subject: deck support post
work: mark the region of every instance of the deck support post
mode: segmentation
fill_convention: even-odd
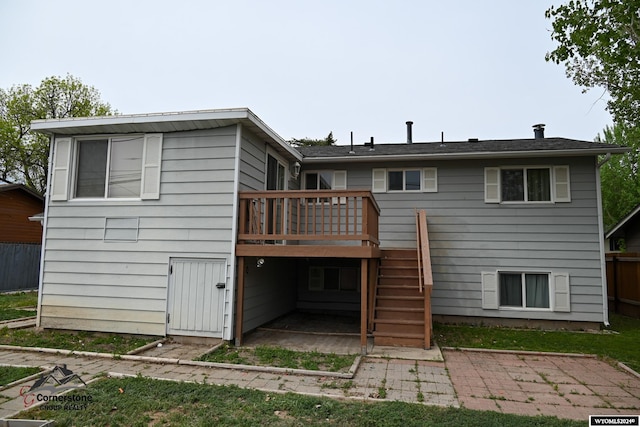
[[[235,314],[235,346],[242,346],[243,330],[243,321],[244,299],[245,257],[237,257],[237,273],[236,271],[237,285],[236,305]]]
[[[369,260],[365,259],[361,259],[361,306],[361,320],[360,324],[361,346],[361,354],[366,356],[367,352],[367,320],[368,291],[369,288],[368,283],[368,264]]]

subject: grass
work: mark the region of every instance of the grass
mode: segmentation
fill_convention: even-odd
[[[4,366],[0,368],[0,387],[5,386],[10,383],[29,376],[37,373],[41,371],[41,369],[37,367],[8,367]]]
[[[400,426],[404,427],[423,426],[534,426],[571,427],[584,425],[584,421],[561,420],[550,417],[529,417],[486,411],[477,411],[461,408],[446,408],[398,402],[382,402],[370,403],[338,400],[292,394],[276,394],[230,386],[222,386],[152,380],[139,377],[119,379],[113,378],[99,380],[89,385],[86,389],[74,390],[72,394],[90,396],[92,401],[87,403],[86,409],[76,410],[45,410],[37,408],[20,414],[19,418],[56,420],[56,426],[87,425],[131,426],[165,425],[178,426],[301,426]]]
[[[0,321],[15,319],[25,317],[36,316],[36,310],[25,310],[25,308],[35,308],[37,305],[37,292],[18,292],[20,293],[0,294]]]
[[[341,355],[320,353],[315,351],[309,352],[299,352],[278,347],[266,346],[259,346],[255,348],[234,347],[228,344],[224,344],[211,353],[201,356],[198,360],[211,362],[267,366],[295,369],[318,370],[333,372],[347,372],[354,362],[356,357],[355,355]]]
[[[99,352],[113,354],[124,354],[156,339],[152,337],[126,335],[102,333],[49,330],[17,329],[5,328],[0,329],[0,344],[28,347],[37,347],[52,348],[76,351],[82,351]]]
[[[618,315],[610,314],[611,325],[607,330],[600,333],[593,333],[562,331],[551,331],[516,329],[497,327],[483,327],[434,324],[434,339],[440,347],[461,347],[496,349],[576,353],[595,354],[605,360],[622,362],[636,371],[640,373],[640,320]]]

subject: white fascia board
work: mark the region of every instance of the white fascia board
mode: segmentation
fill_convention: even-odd
[[[460,153],[422,154],[360,156],[356,155],[333,157],[305,157],[303,161],[305,164],[328,163],[361,162],[375,162],[422,160],[478,159],[520,158],[542,157],[550,155],[558,157],[572,157],[595,156],[609,153],[614,154],[624,154],[630,150],[627,148],[614,148],[605,150],[586,150],[582,149],[560,150],[511,151],[491,152]]]
[[[201,110],[180,112],[138,114],[89,117],[36,120],[31,123],[31,129],[37,131],[53,133],[58,129],[62,129],[70,127],[84,127],[108,125],[148,123],[156,123],[178,121],[195,121],[212,120],[235,119],[244,119],[248,118],[250,112],[248,108],[232,108],[234,109],[214,110]]]
[[[279,135],[272,129],[267,125],[256,115],[250,110],[246,110],[248,111],[248,118],[252,123],[258,127],[265,133],[269,136],[279,145],[283,148],[292,156],[298,161],[302,161],[303,157],[301,153],[294,148],[289,144]]]

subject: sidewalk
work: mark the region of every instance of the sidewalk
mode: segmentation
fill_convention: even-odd
[[[377,357],[363,358],[354,374],[348,378],[309,372],[296,374],[286,373],[284,369],[222,367],[211,363],[190,361],[197,352],[198,346],[172,343],[136,356],[123,356],[119,359],[0,349],[0,365],[38,366],[49,368],[64,364],[87,381],[99,374],[120,375],[141,375],[152,378],[244,387],[270,392],[281,393],[292,392],[309,395],[372,401],[381,400],[380,391],[383,387],[387,393],[384,399],[418,403],[418,393],[422,393],[423,403],[444,406],[459,406],[443,361],[406,360]],[[0,391],[0,395],[14,398],[3,402],[0,396],[0,419],[8,418],[25,409],[24,401],[20,396],[20,387],[30,386],[35,380]],[[172,357],[155,357],[150,355],[159,353]],[[210,347],[200,347],[200,353],[206,352]]]
[[[420,360],[422,351],[400,349],[403,353],[393,353],[392,349],[373,349],[382,357],[368,356],[363,358],[351,379],[306,372],[295,374],[261,368],[241,369],[191,361],[195,354],[206,351],[210,348],[183,344],[170,344],[162,347],[161,353],[166,357],[151,357],[160,351],[155,347],[138,356],[124,356],[120,359],[0,349],[0,367],[8,365],[51,367],[64,364],[87,381],[100,374],[121,375],[141,375],[145,377],[245,387],[276,393],[291,392],[310,395],[373,401],[400,401],[422,404],[459,407],[527,415],[548,415],[586,421],[589,415],[640,414],[640,378],[628,372],[617,369],[595,358],[527,353],[443,350],[444,361]],[[1,391],[0,396],[0,419],[11,417],[25,408],[24,402],[20,395],[20,387],[32,385],[34,380]]]

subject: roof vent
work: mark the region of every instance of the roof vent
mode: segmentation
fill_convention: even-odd
[[[407,144],[412,144],[412,127],[413,123],[412,121],[408,121],[406,122],[407,130]]]
[[[532,126],[534,130],[534,138],[537,139],[543,139],[545,138],[544,133],[545,128],[545,124],[536,124]]]
[[[477,138],[470,138],[469,137],[468,142],[477,142],[480,140]]]
[[[374,139],[373,135],[370,139],[370,142],[368,142],[364,143],[364,146],[368,146],[369,147],[369,151],[375,151],[374,143]]]

